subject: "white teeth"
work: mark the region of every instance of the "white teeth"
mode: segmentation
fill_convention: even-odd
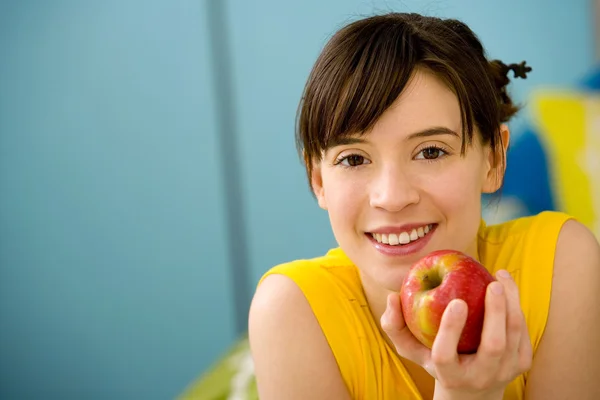
[[[418,239],[419,237],[417,233],[416,229],[413,229],[410,235],[410,240],[413,241]]]
[[[371,235],[377,242],[390,245],[399,245],[407,244],[411,242],[419,239],[423,237],[430,232],[430,225],[425,225],[427,226],[420,227],[409,232],[393,233],[388,234],[372,233]]]
[[[399,236],[399,243],[403,244],[407,244],[411,242],[410,237],[408,233],[406,232],[402,232]]]

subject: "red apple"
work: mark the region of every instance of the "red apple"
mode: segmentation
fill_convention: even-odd
[[[406,324],[415,337],[426,346],[431,348],[438,331],[443,313],[450,301],[454,299],[461,299],[465,301],[468,307],[468,313],[467,320],[458,345],[457,353],[475,353],[480,343],[484,317],[486,287],[496,279],[478,262],[464,253],[452,250],[441,250],[430,253],[412,266],[402,286],[400,293],[403,314]]]

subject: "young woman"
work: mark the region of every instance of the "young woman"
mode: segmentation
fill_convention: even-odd
[[[540,399],[600,399],[600,248],[592,232],[571,217],[557,212],[547,212],[490,227],[481,218],[481,193],[495,193],[501,187],[509,138],[507,122],[517,111],[506,90],[510,74],[524,78],[530,70],[524,63],[508,66],[497,60],[489,61],[476,35],[462,22],[409,14],[391,13],[353,22],[336,33],[320,55],[308,80],[299,112],[298,142],[305,161],[310,185],[321,207],[328,212],[332,229],[339,246],[321,257],[291,262],[271,268],[258,285],[249,316],[249,335],[261,400],[376,399]],[[457,249],[479,260],[498,279],[487,287],[484,325],[480,347],[475,354],[459,355],[456,350],[468,306],[458,299],[448,305],[432,350],[424,347],[412,335],[403,321],[398,293],[410,266],[426,254],[439,249]]]

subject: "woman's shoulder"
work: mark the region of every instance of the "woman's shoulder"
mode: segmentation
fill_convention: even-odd
[[[575,268],[600,269],[600,246],[599,239],[587,226],[575,219],[570,219],[563,226],[559,234],[556,247],[555,269],[565,269],[572,273]],[[575,263],[580,267],[574,267]],[[585,276],[584,272],[581,276]]]
[[[533,235],[540,240],[552,240],[556,241],[564,223],[574,218],[572,216],[563,212],[555,211],[544,211],[537,214],[517,218],[497,224],[489,225],[482,221],[482,225],[479,234],[479,239],[491,244],[501,244],[508,240],[513,239],[521,240],[524,236]]]
[[[576,219],[570,219],[562,225],[557,241],[553,267],[551,298],[544,300],[550,303],[542,339],[536,356],[543,362],[535,363],[529,379],[530,391],[540,398],[547,398],[554,395],[567,397],[568,392],[575,398],[599,398],[593,393],[598,393],[597,377],[599,370],[597,361],[600,353],[597,337],[600,326],[600,304],[595,300],[600,287],[600,244],[590,229]],[[565,386],[557,393],[556,388],[550,389],[547,384],[549,377],[559,377],[566,382],[578,382]],[[544,360],[560,360],[560,362],[548,362]],[[539,295],[533,299],[538,301]]]
[[[360,349],[358,338],[348,337],[348,332],[356,331],[361,299],[360,280],[354,266],[339,249],[333,249],[323,256],[286,262],[270,268],[260,279],[251,306],[249,318],[249,333],[251,345],[256,362],[258,384],[261,388],[260,376],[272,377],[262,390],[269,391],[276,377],[284,387],[293,388],[299,398],[315,398],[315,393],[322,393],[324,397],[348,398],[347,388],[354,390],[355,372],[350,366],[356,364]],[[303,380],[312,387],[296,386]]]
[[[594,259],[597,243],[589,230],[573,216],[562,212],[547,211],[538,214],[519,218],[489,227],[485,226],[480,231],[479,253],[483,263],[492,273],[503,268],[510,272],[519,288],[521,303],[528,327],[534,351],[536,352],[546,326],[552,297],[559,286],[556,280],[566,280],[560,276],[565,274],[572,275],[577,269],[585,267],[589,262],[581,263],[580,258]],[[582,272],[574,274],[580,276],[586,275]],[[577,268],[573,268],[573,263],[577,263]]]
[[[328,251],[323,255],[314,258],[300,259],[275,265],[263,274],[258,284],[259,288],[266,279],[274,275],[282,275],[288,278],[297,285],[310,302],[317,301],[323,297],[334,295],[344,299],[361,297],[363,292],[357,268],[339,247]]]
[[[340,248],[333,248],[322,256],[306,259],[299,259],[274,266],[264,273],[257,286],[255,297],[269,297],[271,302],[278,301],[276,296],[294,296],[294,300],[289,303],[292,307],[298,303],[300,297],[302,302],[308,304],[310,312],[314,315],[322,330],[331,342],[337,341],[339,333],[346,329],[359,330],[358,325],[364,324],[365,311],[368,307],[357,268],[343,252]]]
[[[337,367],[335,356],[318,320],[304,294],[293,280],[283,274],[273,274],[266,277],[258,287],[252,301],[249,314],[248,329],[250,346],[254,364],[258,390],[261,398],[270,399],[280,398],[282,393],[287,393],[290,399],[312,398],[325,399],[332,394],[341,399],[350,399],[346,387]]]
[[[523,278],[530,276],[533,281],[547,275],[548,280],[551,279],[555,256],[558,249],[559,236],[565,226],[575,221],[571,215],[562,212],[552,211],[545,211],[534,215],[521,217],[501,223],[488,226],[483,221],[479,231],[478,252],[483,263],[493,272],[499,269],[506,269],[514,275],[519,275]],[[525,283],[526,279],[521,282]]]

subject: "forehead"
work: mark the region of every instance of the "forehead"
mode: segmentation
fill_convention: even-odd
[[[369,134],[374,135],[389,133],[405,136],[434,127],[445,127],[456,132],[461,132],[461,111],[457,97],[444,81],[428,70],[419,68],[415,71],[408,84],[396,100],[374,125]]]

